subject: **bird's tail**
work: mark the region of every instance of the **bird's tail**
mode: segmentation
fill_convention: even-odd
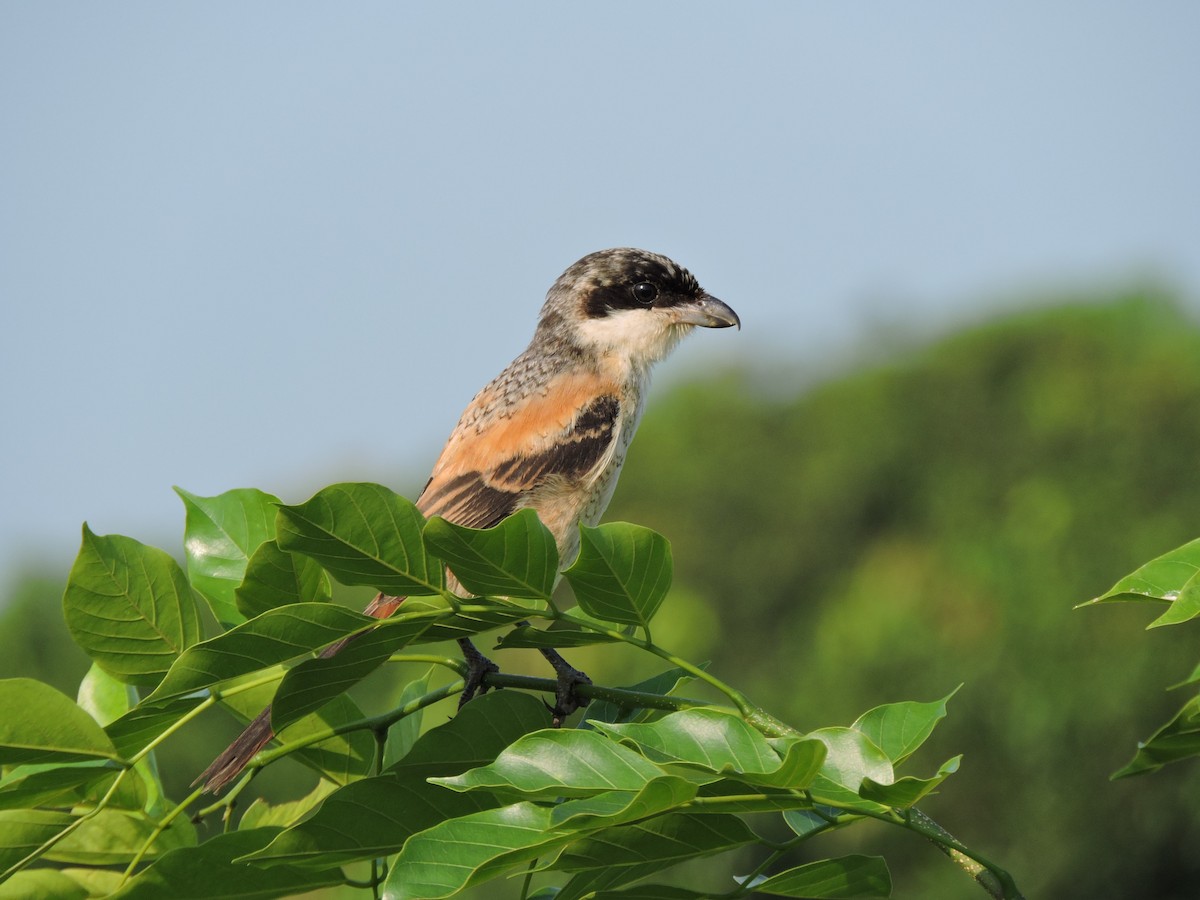
[[[271,724],[271,707],[267,706],[225,750],[194,780],[193,785],[203,783],[206,791],[216,793],[224,789],[239,775],[255,756],[274,736]],[[389,617],[398,608],[405,598],[378,594],[364,610],[365,614],[381,619]],[[324,649],[319,656],[327,658],[339,653],[356,635],[352,635]]]
[[[238,737],[235,741],[228,746],[192,784],[204,783],[205,790],[216,793],[223,789],[238,776],[255,755],[270,741],[274,734],[271,724],[271,707],[267,706]]]

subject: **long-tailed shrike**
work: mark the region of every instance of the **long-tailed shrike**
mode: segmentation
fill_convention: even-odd
[[[721,328],[741,324],[735,311],[705,292],[689,272],[661,254],[621,247],[592,253],[569,267],[550,288],[529,347],[474,397],[450,436],[416,505],[422,513],[473,528],[489,528],[519,509],[532,507],[555,537],[563,567],[578,553],[580,523],[595,525],[608,504],[644,407],[651,369],[695,326]],[[272,737],[269,706],[199,778],[216,791],[230,782]],[[573,708],[569,683],[588,680],[552,651],[546,653],[567,688],[559,691],[555,722]],[[471,669],[463,700],[485,686],[482,679],[495,668],[467,640],[460,641]],[[405,598],[379,595],[365,609],[370,616],[389,617]],[[325,656],[336,652],[342,644],[326,649]]]

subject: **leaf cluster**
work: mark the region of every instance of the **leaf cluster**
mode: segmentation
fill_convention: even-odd
[[[1106,592],[1082,606],[1122,601],[1167,606],[1147,628],[1182,624],[1200,616],[1200,538],[1151,560],[1120,580]],[[1134,758],[1112,776],[1120,778],[1157,771],[1167,764],[1200,756],[1200,694],[1194,694],[1175,714],[1146,740],[1139,742]],[[1200,683],[1200,662],[1189,675],[1174,688],[1194,687]]]
[[[946,714],[946,700],[878,706],[848,726],[800,732],[776,720],[733,687],[654,643],[650,629],[673,581],[670,545],[651,530],[623,523],[583,529],[579,556],[565,572],[580,609],[561,610],[552,597],[560,562],[553,537],[529,510],[483,532],[423,518],[410,502],[378,484],[337,484],[292,507],[258,490],[239,490],[206,499],[180,490],[186,509],[186,570],[164,552],[127,537],[97,535],[87,528],[63,598],[70,635],[94,662],[75,700],[31,678],[0,679],[0,895],[277,897],[347,883],[395,898],[444,898],[496,878],[525,872],[523,897],[888,897],[891,877],[882,858],[857,855],[803,862],[809,840],[866,820],[878,820],[933,840],[999,897],[1019,895],[1007,873],[947,835],[914,807],[959,767],[955,756],[926,778],[897,772]],[[495,675],[489,686],[511,688],[477,697],[449,721],[421,732],[422,711],[462,691],[462,662],[411,652],[419,647],[508,627],[501,646],[570,646],[621,642],[663,659],[669,666],[650,680],[620,688],[597,684],[579,688],[589,704],[577,729],[552,729],[543,701],[513,686],[553,693],[553,680]],[[203,807],[201,787],[181,799],[166,796],[155,751],[214,706],[248,719],[271,693],[277,745],[260,753],[228,795]],[[346,692],[386,662],[409,659],[437,663],[460,677],[436,688],[427,674],[407,685],[394,709],[368,716]],[[317,788],[285,803],[256,802],[235,816],[235,800],[262,769],[287,756],[318,774]],[[753,860],[744,879],[703,889],[665,884],[662,872],[671,866],[730,851]],[[331,579],[409,598],[383,622],[330,603]],[[678,696],[679,687],[697,678],[726,697],[727,706]],[[198,603],[220,623],[220,632],[205,639]],[[343,651],[327,659],[315,654],[349,638]]]

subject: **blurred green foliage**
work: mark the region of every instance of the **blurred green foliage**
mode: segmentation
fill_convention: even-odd
[[[937,699],[964,682],[929,750],[931,759],[966,753],[952,787],[922,804],[941,824],[1004,863],[1031,897],[1192,897],[1200,893],[1199,821],[1200,768],[1185,763],[1144,778],[1110,782],[1109,775],[1131,758],[1136,744],[1176,710],[1182,700],[1160,690],[1189,674],[1196,656],[1188,628],[1141,631],[1153,614],[1134,605],[1072,610],[1148,559],[1200,534],[1200,329],[1162,292],[1137,290],[1025,312],[910,350],[888,349],[845,376],[804,385],[786,368],[714,373],[658,397],[647,415],[608,518],[639,522],[671,538],[677,586],[660,617],[656,638],[689,658],[711,656],[713,670],[800,728],[850,722],[865,708],[899,699]],[[34,578],[17,587],[0,619],[0,677],[35,676],[72,693],[87,665],[61,625],[60,581]],[[880,826],[833,835],[813,852],[882,852],[890,860],[897,898],[981,896],[931,847]],[[192,747],[197,764],[173,764],[193,774],[236,728]],[[571,659],[590,671],[592,649]]]
[[[922,804],[943,825],[1003,860],[1030,897],[1182,898],[1200,895],[1199,768],[1185,764],[1133,782],[1108,779],[1185,699],[1161,689],[1188,676],[1195,662],[1194,633],[1185,628],[1142,631],[1155,612],[1131,605],[1072,610],[1147,560],[1200,534],[1200,329],[1168,296],[1145,290],[1025,312],[878,361],[807,390],[793,390],[784,371],[726,373],[681,387],[649,410],[609,516],[646,524],[672,538],[678,584],[716,612],[720,637],[707,648],[715,669],[796,725],[849,721],[863,708],[898,698],[935,698],[964,682],[934,748],[966,754],[952,789]],[[927,864],[933,852],[879,833],[868,838],[887,842],[898,898],[963,896],[955,874]]]

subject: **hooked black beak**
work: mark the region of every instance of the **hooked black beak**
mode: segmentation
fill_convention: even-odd
[[[740,318],[730,306],[706,293],[702,293],[694,301],[678,306],[676,322],[710,328],[721,328],[736,326],[740,331]]]

